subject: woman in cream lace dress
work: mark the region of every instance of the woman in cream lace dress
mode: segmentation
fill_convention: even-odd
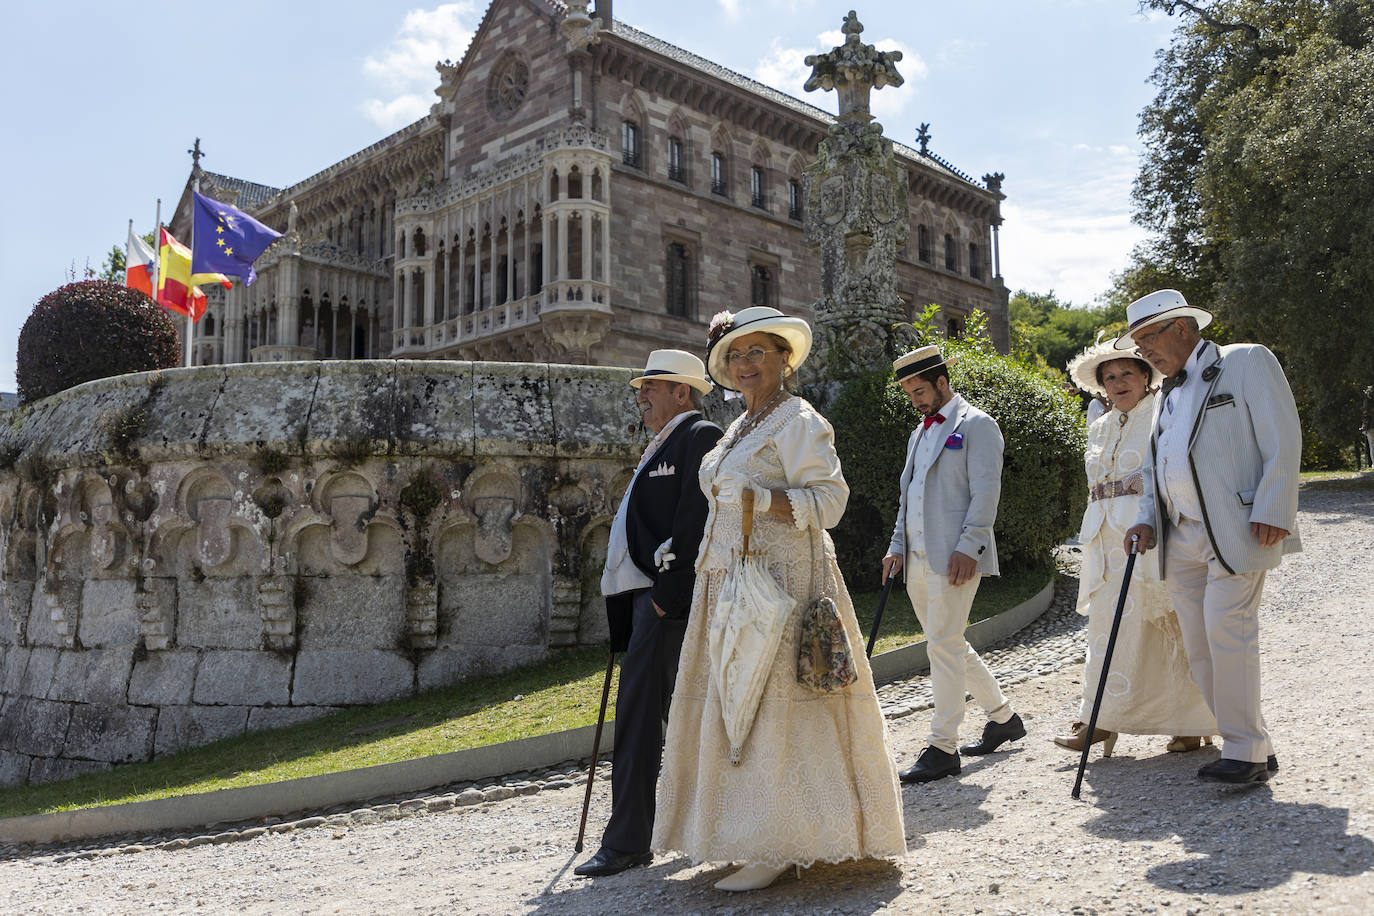
[[[1082,549],[1078,611],[1088,617],[1088,650],[1080,712],[1069,733],[1055,738],[1057,744],[1081,751],[1100,677],[1102,662],[1122,584],[1127,557],[1122,547],[1126,530],[1135,523],[1143,483],[1142,470],[1149,446],[1158,373],[1145,362],[1114,349],[1112,339],[1085,350],[1069,365],[1070,376],[1079,387],[1109,397],[1113,407],[1090,426],[1085,459],[1090,495],[1080,534]],[[1193,750],[1217,730],[1215,721],[1191,676],[1176,615],[1154,563],[1136,562],[1092,743],[1104,742],[1104,754],[1110,756],[1118,733],[1172,735],[1169,751]]]
[[[789,867],[870,857],[899,856],[905,852],[902,802],[886,732],[854,612],[825,530],[839,522],[848,497],[829,424],[807,401],[789,393],[783,385],[810,352],[811,334],[805,322],[766,307],[752,307],[714,321],[707,363],[714,381],[742,393],[748,407],[703,460],[699,476],[711,507],[698,557],[697,580],[668,727],[652,843],[655,851],[681,851],[696,861],[735,861],[745,866],[715,886],[725,890],[747,890],[767,886]],[[732,766],[719,695],[712,677],[708,638],[722,585],[742,538],[741,493],[753,489],[756,500],[751,548],[765,551],[768,571],[785,592],[800,600],[785,624],[739,764]],[[854,652],[858,679],[846,689],[819,694],[796,681],[801,611],[822,594],[833,598]]]

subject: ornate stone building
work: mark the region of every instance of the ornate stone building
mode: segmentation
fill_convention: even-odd
[[[257,261],[258,283],[210,293],[212,308],[196,329],[193,363],[345,358],[444,358],[635,365],[655,346],[702,350],[705,324],[716,310],[764,303],[809,318],[821,298],[821,264],[805,233],[803,173],[835,119],[821,110],[612,19],[611,2],[600,0],[593,19],[584,0],[492,0],[462,60],[438,63],[437,101],[428,116],[287,189],[278,189],[202,170],[197,159],[171,228],[180,238],[189,236],[190,186],[245,209],[287,234]],[[918,149],[893,143],[896,165],[906,174],[909,226],[897,257],[896,292],[909,314],[934,301],[952,333],[974,307],[987,311],[996,343],[1008,346],[1007,294],[997,260],[1001,175],[975,181],[929,151],[924,133]]]

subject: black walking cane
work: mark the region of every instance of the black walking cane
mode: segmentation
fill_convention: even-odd
[[[890,572],[885,579],[875,616],[873,625],[866,649],[866,657],[871,658],[881,622],[886,602],[890,593],[895,576]]]
[[[1103,664],[1092,710],[1084,737],[1084,743],[1075,781],[1071,794],[1072,799],[1079,799],[1082,782],[1091,746],[1100,707],[1104,694],[1110,665],[1137,554],[1136,547],[1140,535],[1133,535],[1130,555],[1127,560],[1122,586],[1103,659]]]
[[[575,852],[581,852],[584,846],[583,842],[591,797],[595,770],[598,762],[599,752],[614,664],[615,651],[611,650],[609,657],[604,682],[597,725],[594,735],[593,752],[589,766],[586,790],[582,807],[579,829],[575,846]]]

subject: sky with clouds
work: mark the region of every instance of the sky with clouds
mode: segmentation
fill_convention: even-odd
[[[140,232],[153,228],[158,197],[167,215],[186,181],[194,138],[200,137],[207,169],[278,187],[302,180],[424,115],[435,100],[436,61],[462,59],[487,4],[482,0],[427,4],[422,0],[240,0],[227,17],[208,4],[145,0],[131,16],[121,4],[67,0],[61,17],[42,4],[21,4],[7,13],[10,36],[23,35],[0,58],[10,142],[0,145],[0,171],[5,181],[0,240],[0,390],[12,391],[15,346],[21,324],[40,297],[89,266],[98,269],[112,245],[123,244],[129,218]],[[686,4],[646,0],[616,0],[615,18],[833,112],[834,93],[804,93],[805,56],[840,44],[842,19],[852,4],[865,27],[863,40],[902,53],[903,86],[875,92],[872,109],[890,137],[914,146],[918,124],[931,123],[931,150],[971,175],[1005,172],[1001,264],[1007,286],[1046,292],[1085,306],[1103,292],[1144,233],[1130,223],[1130,189],[1138,164],[1137,114],[1153,95],[1147,79],[1175,23],[1157,14],[1142,15],[1135,0],[876,0],[838,4],[812,0],[693,0]]]

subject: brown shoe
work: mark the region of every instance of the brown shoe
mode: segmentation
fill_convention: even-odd
[[[1055,744],[1072,750],[1081,752],[1084,747],[1084,740],[1087,728],[1084,722],[1073,722],[1069,734],[1057,736],[1053,739]],[[1118,733],[1101,729],[1095,729],[1090,744],[1103,743],[1103,757],[1111,757],[1118,737]]]
[[[1213,744],[1211,736],[1173,736],[1166,746],[1166,751],[1176,753],[1189,752],[1199,749],[1204,743],[1209,746]]]

